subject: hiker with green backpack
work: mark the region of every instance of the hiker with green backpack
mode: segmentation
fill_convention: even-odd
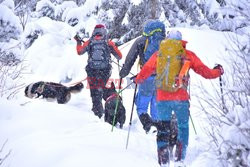
[[[122,68],[119,74],[121,79],[122,78],[126,77],[129,73],[137,58],[139,57],[139,64],[141,67],[147,62],[154,52],[158,50],[161,41],[166,38],[165,31],[165,24],[158,20],[148,20],[144,25],[143,35],[135,40],[126,57],[125,63],[124,63]],[[154,125],[157,119],[156,117],[157,113],[156,108],[156,99],[155,78],[156,74],[152,74],[148,79],[146,79],[144,83],[139,85],[139,88],[136,97],[135,102],[138,116],[143,126],[143,129],[148,133],[152,125]],[[150,115],[146,112],[148,112],[149,104],[150,106]]]
[[[153,74],[156,74],[157,102],[157,116],[158,120],[157,131],[157,140],[158,160],[159,164],[163,167],[169,166],[170,162],[170,157],[168,148],[170,136],[170,123],[172,112],[173,110],[175,113],[177,118],[178,132],[175,161],[175,166],[180,167],[185,166],[184,161],[188,144],[189,134],[189,105],[190,107],[189,99],[189,95],[187,91],[189,76],[189,69],[193,69],[198,74],[207,79],[211,79],[219,77],[224,73],[223,67],[221,65],[217,65],[212,69],[208,68],[192,51],[186,49],[187,42],[182,40],[182,35],[179,31],[173,30],[167,34],[167,39],[162,41],[158,51],[154,53],[143,67],[140,72],[134,80],[135,83],[140,84],[144,82],[147,78]]]

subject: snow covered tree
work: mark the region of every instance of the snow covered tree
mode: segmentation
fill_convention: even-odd
[[[211,139],[210,145],[212,149],[210,151],[213,155],[217,157],[217,161],[223,166],[238,167],[245,167],[250,165],[250,107],[250,86],[249,82],[250,78],[250,62],[249,53],[250,55],[249,34],[248,36],[248,40],[242,43],[238,43],[238,39],[233,39],[236,43],[237,49],[228,48],[228,53],[231,59],[227,62],[231,64],[231,71],[226,71],[231,73],[231,78],[223,78],[223,94],[219,94],[223,102],[219,104],[215,101],[211,102],[207,101],[210,104],[211,108],[215,109],[215,112],[207,111],[206,114],[208,117],[209,122],[212,127],[213,128],[207,131],[210,138]],[[213,142],[213,147],[211,144]]]
[[[26,39],[23,44],[24,44],[25,49],[29,48],[33,43],[39,36],[40,35],[44,34],[42,33],[44,32],[40,29],[36,29],[38,30],[31,31],[26,35],[25,39]]]
[[[35,11],[36,3],[36,1],[34,0],[18,0],[18,1],[16,0],[15,3],[15,12],[17,16],[18,16],[23,29],[24,30],[31,13],[31,12]]]
[[[146,2],[145,2],[147,6],[147,8],[146,8],[148,13],[149,14],[147,14],[149,18],[154,19],[158,19],[161,13],[161,8],[159,0],[146,0]]]
[[[161,3],[165,13],[165,17],[169,20],[170,25],[174,27],[174,26],[189,25],[193,26],[195,25],[200,26],[205,23],[205,21],[203,17],[203,15],[199,6],[196,1],[192,0],[174,0],[176,1],[168,0],[161,0]]]
[[[204,100],[208,106],[203,108],[208,118],[211,128],[206,131],[210,139],[210,145],[211,150],[209,150],[221,166],[236,167],[245,167],[250,166],[250,82],[249,84],[250,76],[250,36],[249,32],[250,15],[249,11],[250,7],[246,0],[237,1],[237,2],[237,8],[235,8],[234,12],[230,11],[230,13],[238,13],[238,16],[244,17],[244,25],[236,35],[228,35],[228,39],[231,44],[226,48],[227,54],[227,60],[225,61],[229,67],[225,71],[227,77],[222,76],[221,89],[218,93],[221,102],[215,99]],[[205,91],[206,95],[210,97],[210,93]],[[213,109],[212,113],[208,108]],[[239,8],[239,4],[243,5]]]
[[[52,5],[52,2],[48,0],[42,0],[38,2],[36,6],[36,11],[38,15],[38,17],[45,17],[45,16],[50,18],[53,19],[55,18],[55,7],[53,3]]]
[[[74,0],[78,6],[80,6],[84,4],[86,0]]]
[[[0,4],[0,9],[1,13],[0,18],[0,63],[6,65],[12,65],[20,62],[19,57],[20,59],[20,49],[18,40],[22,31],[21,25],[20,25],[18,17],[14,14],[13,10],[6,6],[2,4]]]
[[[129,2],[128,1],[120,0],[121,1],[113,0],[109,0],[103,2],[100,8],[99,16],[97,17],[102,21],[100,22],[104,22],[109,31],[109,36],[111,39],[116,38],[120,38],[122,35],[128,31],[124,25],[122,25],[123,18],[124,18],[129,6]]]
[[[121,40],[121,43],[127,42],[128,41],[136,37],[137,37],[142,34],[142,30],[143,24],[148,18],[147,7],[146,3],[141,2],[140,4],[136,5],[132,3],[130,5],[123,21],[123,22],[127,23],[125,25],[127,30],[128,30],[123,36]]]
[[[65,19],[65,17],[70,9],[78,7],[77,6],[77,4],[73,1],[63,1],[62,3],[55,6],[55,19],[59,21],[64,21]],[[76,25],[76,24],[73,20],[73,23],[71,19],[70,24],[71,25]]]
[[[7,7],[7,6],[0,4],[0,9],[1,13],[0,18],[0,42],[9,42],[11,38],[12,39],[18,39],[18,38],[22,31],[21,26],[20,26],[18,17],[14,14],[12,10]]]

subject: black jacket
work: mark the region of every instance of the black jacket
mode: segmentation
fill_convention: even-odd
[[[133,44],[128,53],[126,57],[125,63],[124,63],[119,75],[120,75],[120,78],[122,78],[126,77],[129,73],[137,58],[139,55],[139,57],[141,61],[142,65],[145,64],[144,55],[144,50],[146,41],[146,37],[142,36],[138,38],[137,38],[135,42]]]

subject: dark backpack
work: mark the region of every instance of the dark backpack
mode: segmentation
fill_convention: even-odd
[[[106,29],[102,28],[96,28],[93,33],[92,37],[90,38],[89,51],[88,64],[90,68],[97,69],[105,69],[109,67],[110,65],[111,58],[110,54],[110,50],[108,44],[107,34]]]

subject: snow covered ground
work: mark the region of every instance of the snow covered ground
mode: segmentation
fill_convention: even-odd
[[[63,105],[41,99],[29,99],[24,96],[24,88],[17,94],[16,98],[8,101],[3,98],[0,101],[0,144],[8,140],[3,150],[0,154],[1,157],[11,150],[11,154],[4,162],[1,166],[6,167],[96,167],[104,166],[117,167],[157,167],[156,134],[151,133],[146,135],[134,110],[128,149],[125,148],[127,137],[132,104],[132,98],[134,89],[127,89],[122,94],[126,111],[127,118],[123,129],[115,128],[111,132],[111,125],[105,123],[103,119],[99,119],[91,112],[91,100],[86,81],[83,81],[85,87],[81,93],[72,95],[70,102]],[[26,51],[25,56],[28,74],[24,74],[24,82],[27,84],[38,81],[69,82],[66,78],[72,78],[71,83],[79,81],[85,78],[86,74],[84,68],[86,64],[87,54],[78,57],[75,48],[76,43],[72,38],[75,31],[64,25],[60,25],[48,20],[41,20],[35,26],[39,24],[42,28],[49,27],[47,31],[35,41],[33,45]],[[219,80],[206,80],[191,71],[191,114],[197,131],[196,135],[190,121],[190,141],[186,161],[187,165],[194,167],[216,166],[216,161],[211,157],[205,157],[205,151],[209,146],[205,144],[206,138],[203,130],[209,126],[206,122],[206,118],[200,107],[199,98],[211,98],[201,93],[200,87],[204,87],[220,101],[218,94],[219,88]],[[202,61],[211,68],[217,63],[222,64],[225,70],[225,76],[228,69],[225,62],[225,45],[228,45],[228,34],[223,33],[210,30],[200,30],[180,28],[179,30],[183,33],[183,38],[189,42],[187,48],[195,52]],[[124,56],[120,64],[122,64],[129,49],[133,41],[123,45],[120,48]],[[117,64],[112,63],[113,67],[111,79],[119,80]],[[134,65],[132,72],[137,73],[137,65]],[[129,82],[126,78],[122,86],[125,87]]]

